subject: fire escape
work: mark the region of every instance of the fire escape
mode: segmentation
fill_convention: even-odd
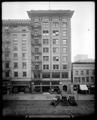
[[[41,77],[42,63],[42,55],[41,48],[42,50],[41,45],[41,25],[38,21],[37,23],[32,23],[31,34],[32,42],[31,40],[32,49],[31,47],[32,53],[31,52],[32,56],[32,71],[34,74],[34,80],[38,82],[41,81]],[[38,56],[37,60],[36,58],[35,60],[35,56]],[[38,50],[35,50],[36,49]]]

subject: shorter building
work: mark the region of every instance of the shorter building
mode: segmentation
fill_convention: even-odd
[[[72,64],[72,80],[73,86],[77,86],[86,85],[87,89],[88,87],[89,92],[91,92],[91,89],[94,88],[95,84],[95,63],[93,62],[75,62],[73,63]]]

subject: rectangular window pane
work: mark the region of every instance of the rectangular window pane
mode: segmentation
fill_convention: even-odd
[[[47,39],[43,39],[43,44],[48,44],[49,42],[49,40]]]
[[[60,78],[60,73],[58,72],[54,73],[53,71],[52,76],[52,78]]]
[[[49,69],[49,65],[43,65],[43,69]]]
[[[59,69],[59,65],[53,65],[53,69]]]
[[[62,72],[62,78],[68,78],[68,72],[64,72],[63,74]]]
[[[67,56],[62,56],[62,61],[67,62]]]
[[[54,56],[53,59],[53,61],[59,61],[59,56]]]
[[[5,66],[5,68],[9,68],[9,63],[6,63]]]
[[[67,65],[63,65],[63,69],[67,69]]]
[[[53,49],[53,53],[58,53],[59,52],[59,48],[58,47],[54,47]]]
[[[14,72],[14,77],[18,77],[18,72]]]
[[[14,62],[14,69],[17,69],[18,67],[18,63],[16,62]]]
[[[48,61],[49,60],[49,56],[43,56],[43,61]]]
[[[46,52],[44,53],[49,52],[49,48],[43,48],[43,52]]]
[[[27,75],[27,73],[25,72],[23,72],[23,77],[26,77]]]
[[[57,39],[53,39],[53,44],[58,44],[59,40]]]
[[[27,62],[23,62],[22,64],[22,68],[25,69],[27,68],[26,63]]]
[[[67,48],[65,47],[63,47],[63,53],[66,53],[67,52]]]
[[[50,78],[50,73],[42,73],[42,78]]]
[[[63,39],[63,44],[66,44],[66,39]]]

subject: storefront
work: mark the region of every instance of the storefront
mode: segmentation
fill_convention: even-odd
[[[31,91],[30,88],[30,82],[28,81],[12,81],[12,88],[11,92],[13,93],[17,93],[21,92],[28,93]]]
[[[57,90],[59,87],[59,81],[35,81],[31,83],[32,90],[32,94],[34,92],[51,92],[52,90],[57,92]]]

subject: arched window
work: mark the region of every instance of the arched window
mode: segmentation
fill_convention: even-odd
[[[66,93],[67,89],[67,86],[65,85],[64,84],[63,89]]]

